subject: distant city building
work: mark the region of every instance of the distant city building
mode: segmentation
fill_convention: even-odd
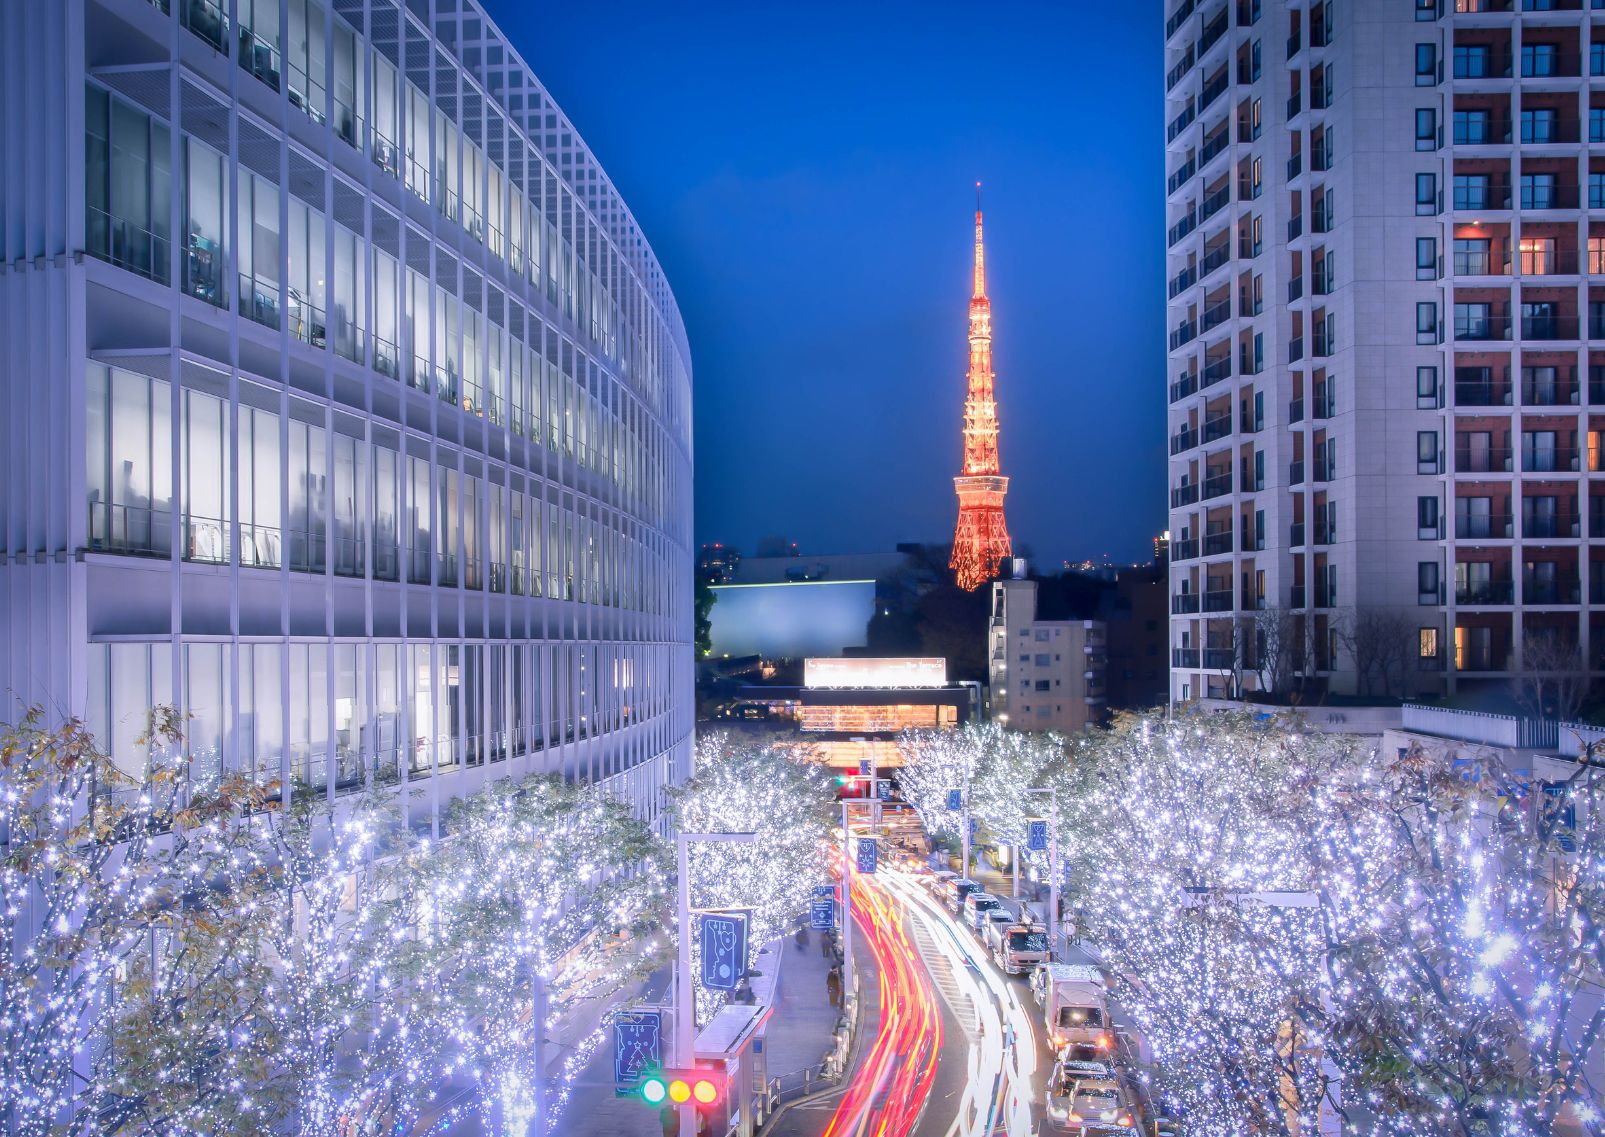
[[[1170,551],[1170,533],[1168,530],[1156,535],[1153,539],[1153,562],[1162,568],[1168,567]]]
[[[145,768],[139,736],[151,704],[178,706],[197,783],[236,773],[334,800],[391,785],[405,823],[430,829],[453,798],[497,779],[544,772],[609,783],[645,817],[660,821],[664,787],[689,773],[692,722],[691,357],[675,297],[629,209],[566,116],[476,0],[247,3],[47,0],[0,5],[0,41],[12,48],[13,81],[0,92],[0,128],[12,157],[0,203],[0,275],[8,326],[0,346],[6,446],[0,508],[4,699],[84,718],[125,770]]]
[[[1581,0],[1355,0],[1311,5],[1183,0],[1168,5],[1165,48],[1172,692],[1180,699],[1226,693],[1234,686],[1363,694],[1379,653],[1408,661],[1390,695],[1494,692],[1562,644],[1596,680],[1605,670],[1605,352],[1605,176],[1596,146],[1605,139],[1600,28]]]
[[[698,578],[703,582],[710,585],[726,584],[733,581],[737,570],[743,558],[740,550],[718,543],[702,544],[698,557],[697,568]]]
[[[986,292],[982,219],[978,190],[975,235],[972,296],[969,309],[969,361],[963,432],[963,465],[961,475],[953,478],[959,506],[950,566],[959,587],[971,592],[996,574],[1001,561],[1010,555],[1011,545],[1004,518],[1004,502],[1009,479],[1001,474],[991,346],[990,303]]]
[[[1105,626],[1107,647],[1105,676],[1107,708],[1111,710],[1142,710],[1166,703],[1169,677],[1167,581],[1162,566],[1124,567],[1117,574],[1114,590],[1103,597],[1098,616]]]
[[[794,717],[801,734],[828,763],[839,768],[856,769],[861,761],[872,760],[880,767],[889,768],[903,764],[896,743],[897,734],[907,729],[951,729],[977,716],[979,691],[975,685],[948,683],[946,661],[940,658],[852,658],[807,658],[802,687],[747,687],[739,693],[743,704],[768,706],[777,717]]]
[[[1013,579],[993,582],[988,633],[988,653],[991,718],[1018,730],[1075,731],[1103,719],[1105,706],[1106,626],[1097,620],[1046,619],[1038,611],[1038,581]]]

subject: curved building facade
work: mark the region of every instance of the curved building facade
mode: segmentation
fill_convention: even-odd
[[[83,716],[133,765],[144,707],[169,702],[187,710],[195,778],[236,770],[286,779],[331,797],[373,785],[398,784],[412,825],[437,826],[443,803],[493,777],[548,771],[616,784],[644,815],[656,818],[662,787],[687,771],[692,723],[691,386],[688,343],[670,288],[634,219],[570,123],[473,0],[61,0],[5,6],[0,19],[0,131],[7,157],[0,181],[0,375],[4,375],[0,686],[13,699]]]

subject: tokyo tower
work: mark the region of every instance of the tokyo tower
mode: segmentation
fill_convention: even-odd
[[[1011,545],[1004,518],[1004,501],[1009,479],[1000,473],[997,409],[994,394],[991,346],[990,303],[986,294],[982,218],[978,182],[972,295],[969,307],[969,355],[968,386],[964,412],[964,448],[962,473],[953,479],[959,507],[950,564],[959,587],[970,592],[995,575],[1003,559],[1010,555]]]

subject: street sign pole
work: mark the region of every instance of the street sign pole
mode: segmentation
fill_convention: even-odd
[[[852,991],[853,961],[852,941],[853,929],[851,906],[851,887],[852,859],[851,838],[848,826],[849,803],[845,798],[842,802],[843,857],[842,891],[843,895],[842,939],[844,956],[843,971],[843,1002]]]
[[[1061,868],[1059,857],[1057,797],[1056,786],[1031,788],[1027,790],[1027,794],[1046,794],[1050,796],[1049,858],[1050,862],[1050,888],[1048,920],[1049,932],[1050,957],[1063,955],[1058,950],[1059,904]]]
[[[675,1037],[674,1050],[676,1064],[687,1069],[694,1067],[695,1003],[692,984],[690,908],[689,847],[692,842],[754,843],[757,839],[755,833],[697,833],[679,832],[677,836],[678,875],[677,920],[679,939],[677,978],[675,986]],[[679,1137],[696,1137],[697,1121],[695,1104],[688,1101],[680,1106]]]

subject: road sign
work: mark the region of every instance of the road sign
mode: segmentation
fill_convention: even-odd
[[[833,896],[825,899],[816,898],[812,901],[810,911],[810,927],[816,930],[829,930],[835,927],[835,902]]]
[[[956,812],[962,810],[962,791],[957,789],[947,790],[946,801],[946,806],[947,810]]]
[[[1048,820],[1040,818],[1029,818],[1027,822],[1027,848],[1032,851],[1046,851],[1049,846]]]
[[[633,1092],[645,1068],[662,1065],[662,1030],[661,1013],[654,1011],[625,1011],[613,1015],[614,1069],[616,1087],[621,1094]]]
[[[861,759],[859,763],[859,775],[865,777],[872,776],[872,764],[870,760],[866,759]]]
[[[748,931],[746,915],[704,912],[699,918],[702,984],[709,989],[733,990],[747,971],[747,941]]]
[[[875,838],[867,837],[858,837],[856,851],[856,871],[862,874],[873,874],[877,871],[878,857],[878,845]]]
[[[885,801],[890,799],[892,786],[888,780],[881,779],[877,783],[877,790],[879,799]]]
[[[969,835],[972,840],[977,836],[978,830],[978,819],[971,817],[969,820]]]

